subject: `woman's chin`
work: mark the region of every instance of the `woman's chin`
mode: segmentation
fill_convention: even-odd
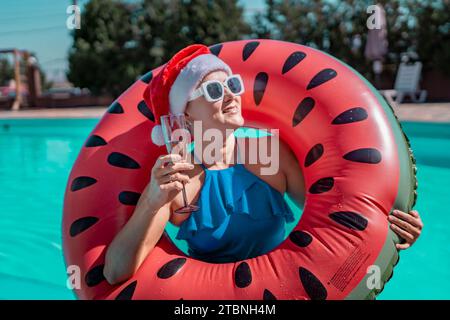
[[[237,128],[243,126],[244,122],[244,120],[241,114],[242,113],[235,113],[233,114],[224,114],[224,120],[225,124],[231,128]]]

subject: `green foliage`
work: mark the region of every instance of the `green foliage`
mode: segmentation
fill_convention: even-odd
[[[6,85],[9,80],[14,78],[14,69],[9,60],[4,58],[0,58],[0,86]]]
[[[166,62],[178,51],[190,44],[199,43],[210,45],[221,42],[240,39],[251,31],[250,26],[243,20],[243,8],[237,5],[237,0],[186,0],[182,1],[176,0],[144,0],[140,9],[134,14],[137,27],[138,55],[138,60],[142,65],[143,72],[153,68]]]
[[[108,0],[91,0],[84,9],[81,18],[81,29],[74,32],[74,44],[69,57],[70,71],[68,75],[69,80],[77,86],[86,87],[96,94],[109,93],[116,96],[128,87],[138,76],[168,61],[173,54],[189,44],[198,43],[209,45],[221,42],[240,39],[251,31],[250,26],[243,21],[243,8],[237,5],[238,0],[219,0],[215,1],[207,0],[145,0],[135,5],[127,5],[118,1]]]
[[[366,0],[343,0],[339,1],[325,0],[266,0],[267,11],[263,17],[259,17],[255,21],[257,35],[264,34],[265,29],[259,26],[264,25],[270,25],[270,32],[264,36],[272,38],[308,45],[325,51],[348,63],[367,77],[371,78],[371,70],[369,62],[364,58],[364,51],[367,32],[366,22],[369,15],[366,10],[368,6],[377,2]],[[380,1],[386,12],[389,47],[389,53],[386,58],[386,63],[398,64],[400,60],[400,54],[407,51],[417,51],[426,68],[435,68],[441,69],[450,74],[450,19],[450,0],[384,0]],[[353,39],[360,36],[362,40],[362,46],[352,49]]]
[[[129,47],[129,42],[132,38],[132,27],[130,19],[131,12],[130,7],[121,2],[113,0],[93,0],[86,4],[81,17],[81,29],[75,29],[73,46],[69,54],[69,68],[68,79],[76,86],[89,88],[95,94],[109,94],[116,96],[132,83],[139,73],[134,62],[135,50]]]
[[[369,0],[266,0],[266,10],[255,15],[250,25],[244,18],[243,8],[238,5],[238,0],[143,0],[131,4],[122,0],[92,0],[82,9],[81,29],[73,31],[74,41],[69,57],[70,70],[67,78],[77,86],[86,87],[96,94],[108,93],[116,96],[125,90],[139,75],[168,61],[173,54],[190,44],[197,43],[210,44],[249,38],[271,38],[303,44],[323,50],[346,62],[372,80],[371,62],[365,59],[364,51],[367,32],[368,6],[375,3]],[[387,16],[389,51],[385,62],[394,71],[400,60],[400,54],[410,50],[418,52],[420,60],[424,62],[425,68],[439,69],[450,75],[450,9],[450,0],[379,0],[385,9]],[[361,46],[354,47],[355,39],[361,39]]]
[[[440,70],[446,75],[450,75],[450,0],[438,0],[436,1],[421,1],[416,8],[417,24],[416,32],[417,50],[420,57],[424,62],[426,67],[431,69]]]

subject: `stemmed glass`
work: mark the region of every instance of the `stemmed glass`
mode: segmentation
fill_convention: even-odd
[[[191,139],[190,133],[187,128],[186,123],[185,115],[182,113],[178,114],[172,114],[161,116],[161,123],[163,134],[164,140],[168,153],[176,154],[180,154],[181,158],[186,160],[187,154],[187,146]],[[175,213],[184,214],[199,210],[199,206],[188,204],[184,182],[182,191],[184,206],[176,210],[175,209]]]

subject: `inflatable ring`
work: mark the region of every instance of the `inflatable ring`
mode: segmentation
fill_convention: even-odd
[[[409,211],[415,203],[416,185],[414,160],[407,140],[391,108],[373,87],[358,73],[338,60],[320,51],[294,43],[259,39],[221,43],[210,47],[211,51],[229,64],[234,72],[241,74],[247,89],[241,100],[246,127],[278,128],[281,139],[294,151],[304,173],[306,189],[306,203],[300,220],[288,237],[278,247],[266,254],[247,260],[221,264],[208,263],[191,258],[175,246],[166,231],[132,278],[120,285],[110,286],[102,275],[106,248],[132,214],[141,192],[148,182],[155,159],[166,150],[151,143],[150,136],[154,117],[142,96],[145,88],[162,66],[150,71],[135,83],[112,104],[87,139],[71,171],[65,195],[63,226],[63,241],[66,266],[77,265],[81,273],[81,287],[74,289],[80,299],[333,299],[372,299],[380,292],[391,275],[399,257],[395,246],[400,240],[389,228],[387,217],[394,209]]]

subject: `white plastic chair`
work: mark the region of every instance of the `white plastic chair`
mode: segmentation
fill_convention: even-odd
[[[382,90],[381,92],[385,97],[391,105],[399,104],[403,101],[406,96],[409,96],[413,102],[425,102],[427,95],[427,90],[419,90],[419,84],[421,76],[422,66],[422,62],[417,62],[410,64],[405,63],[401,62],[396,77],[394,88],[393,90]]]

